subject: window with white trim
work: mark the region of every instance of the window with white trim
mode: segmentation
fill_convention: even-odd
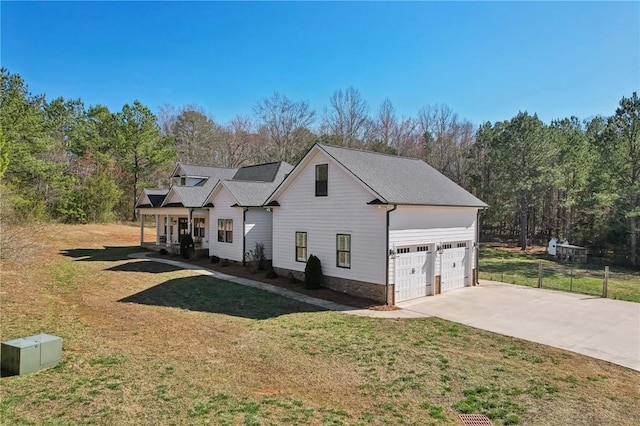
[[[233,219],[218,219],[218,241],[220,242],[233,243]]]
[[[204,238],[205,234],[205,218],[194,218],[193,227],[194,225],[193,235],[194,237],[199,238]]]
[[[307,262],[307,232],[295,232],[296,257],[296,261],[301,262]]]
[[[337,234],[337,266],[343,268],[351,268],[351,234]]]

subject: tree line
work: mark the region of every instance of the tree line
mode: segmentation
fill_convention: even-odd
[[[111,111],[104,105],[87,106],[79,99],[47,99],[43,94],[31,94],[23,78],[3,68],[0,116],[0,168],[3,223],[51,220],[80,223],[135,219],[134,202],[144,187],[167,186],[167,177],[177,161],[192,164],[235,168],[247,164],[280,160],[295,164],[315,142],[420,158],[491,205],[481,216],[481,231],[484,238],[517,239],[523,249],[532,241],[542,243],[552,236],[568,238],[572,243],[588,246],[593,253],[614,254],[627,263],[637,265],[637,252],[640,180],[640,103],[636,93],[621,99],[619,108],[608,117],[596,116],[583,121],[573,117],[559,119],[545,125],[537,116],[522,112],[508,120],[476,126],[445,105],[426,105],[412,117],[399,117],[389,98],[373,111],[358,90],[352,87],[335,91],[322,111],[316,111],[307,101],[290,99],[277,93],[257,101],[249,113],[236,116],[227,123],[218,123],[197,105],[177,106],[163,104],[155,114],[138,100],[124,105],[120,111]]]

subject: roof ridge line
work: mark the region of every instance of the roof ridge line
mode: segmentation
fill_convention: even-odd
[[[414,157],[404,156],[374,151],[369,150],[360,148],[348,147],[318,143],[317,144],[323,147],[326,147],[339,149],[359,152],[368,154],[372,154],[389,157],[396,158],[411,160],[420,161],[425,161],[421,159]]]

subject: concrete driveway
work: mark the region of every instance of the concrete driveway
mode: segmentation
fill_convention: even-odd
[[[634,369],[640,371],[640,304],[597,297],[533,288],[480,280],[480,286],[454,290],[435,297],[430,297],[399,303],[399,307],[419,315],[434,316],[489,331],[572,351]]]

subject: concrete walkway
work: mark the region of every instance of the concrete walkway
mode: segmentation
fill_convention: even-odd
[[[130,258],[167,264],[238,284],[262,290],[322,308],[354,315],[381,318],[422,318],[434,316],[473,327],[567,350],[604,360],[640,371],[640,304],[597,297],[534,288],[481,280],[479,287],[468,287],[448,292],[435,297],[422,298],[397,304],[401,309],[389,311],[378,311],[354,308],[306,295],[258,281],[228,275],[187,263],[164,258],[148,257],[146,253],[134,253]]]
[[[480,280],[480,286],[451,291],[438,296],[400,303],[399,308],[420,314],[434,316],[489,331],[567,350],[604,360],[640,371],[640,304],[585,295],[548,290]]]
[[[376,311],[365,309],[359,309],[306,295],[287,289],[262,282],[244,278],[229,275],[184,262],[169,259],[153,257],[148,257],[148,253],[134,253],[127,256],[133,259],[162,263],[193,271],[199,274],[262,290],[272,293],[294,300],[329,310],[342,312],[354,315],[385,318],[413,318],[427,316],[416,312],[399,310],[393,311]]]

